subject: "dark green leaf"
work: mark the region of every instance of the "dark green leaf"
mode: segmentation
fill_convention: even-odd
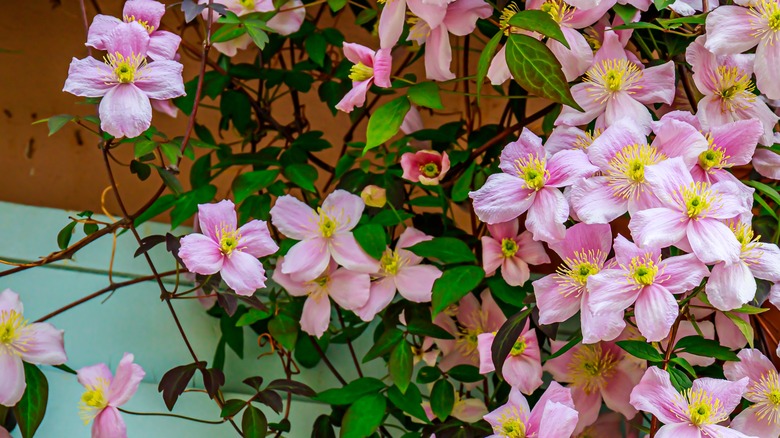
[[[63,228],[59,232],[57,236],[57,242],[60,249],[64,250],[68,247],[73,234],[73,231],[77,223],[78,222],[72,221]]]
[[[397,210],[396,211],[390,210],[383,210],[378,213],[371,219],[371,223],[383,226],[392,226],[397,225],[415,216],[405,211]]]
[[[314,183],[317,179],[317,172],[315,168],[308,164],[292,164],[284,168],[284,175],[293,183],[299,187],[311,192],[317,192]]]
[[[154,151],[157,147],[157,142],[150,140],[142,140],[135,143],[134,150],[134,154],[135,158],[139,158],[144,156]]]
[[[365,377],[353,381],[341,388],[335,388],[323,391],[313,398],[326,404],[339,405],[347,405],[352,404],[362,397],[369,394],[377,393],[387,387],[382,381],[375,378]]]
[[[209,184],[198,188],[184,194],[176,201],[174,209],[171,212],[171,225],[172,229],[177,227],[196,213],[198,209],[198,205],[208,203],[212,201],[217,191],[216,186]]]
[[[197,159],[194,163],[190,171],[190,183],[193,189],[196,189],[208,184],[211,179],[211,154],[206,154]]]
[[[233,182],[232,187],[233,192],[236,203],[240,203],[249,196],[269,186],[276,178],[279,174],[279,170],[260,170],[240,174]]]
[[[672,4],[676,0],[654,0],[654,2],[653,2],[655,6],[658,11],[662,11]]]
[[[376,358],[384,355],[392,351],[395,347],[404,337],[403,331],[393,327],[385,331],[366,354],[362,362],[365,363]]]
[[[780,204],[780,193],[777,192],[777,190],[770,186],[761,182],[753,180],[747,180],[742,182],[746,183],[745,184],[754,188],[759,192],[763,193],[767,196],[777,204]]]
[[[94,223],[84,223],[83,228],[85,235],[90,235],[98,231],[100,229],[99,228],[98,224]]]
[[[451,197],[453,202],[460,202],[464,201],[468,198],[468,194],[471,189],[471,185],[473,178],[473,176],[477,166],[476,162],[472,162],[458,179],[453,186]]]
[[[440,420],[444,421],[451,413],[454,406],[455,399],[454,388],[452,384],[446,380],[438,380],[434,385],[430,397],[431,408],[435,416]]]
[[[136,227],[145,222],[168,210],[176,203],[177,199],[175,195],[171,194],[166,194],[157,199],[150,207],[135,219],[134,224]]]
[[[479,369],[472,365],[462,364],[454,367],[447,371],[447,375],[452,378],[458,381],[467,383],[471,383],[480,381],[485,378],[479,373]]]
[[[418,383],[425,384],[431,383],[438,379],[442,375],[441,371],[436,367],[426,366],[421,368],[418,372],[417,378],[416,380]]]
[[[179,145],[171,142],[161,143],[160,147],[165,158],[167,158],[168,162],[174,164],[178,162],[178,158],[181,154],[179,149]]]
[[[347,0],[327,0],[327,2],[332,11],[333,12],[337,12],[343,8],[347,3]]]
[[[370,394],[361,398],[349,407],[343,418],[340,433],[340,438],[363,438],[368,437],[376,431],[382,422],[385,414],[386,406],[386,398],[380,394]]]
[[[392,380],[396,386],[400,389],[404,394],[410,383],[412,374],[413,364],[413,355],[411,346],[407,341],[403,341],[395,346],[391,354],[388,364],[389,373]]]
[[[263,310],[251,308],[236,321],[236,326],[239,327],[250,325],[262,320],[267,319],[272,316],[271,312],[267,310]]]
[[[621,348],[633,356],[645,360],[653,362],[662,362],[664,358],[657,350],[645,341],[629,340],[625,340],[616,342]]]
[[[61,115],[57,115],[50,117],[47,121],[48,126],[49,130],[49,137],[57,132],[69,122],[75,119],[76,117],[72,115],[63,114]]]
[[[312,61],[318,65],[323,66],[325,61],[327,46],[327,42],[324,36],[318,33],[314,33],[307,38],[304,43],[306,52]]]
[[[241,36],[247,32],[247,28],[239,24],[224,24],[212,34],[211,39],[211,43],[220,42],[224,42],[232,40]]]
[[[679,340],[676,344],[674,348],[690,354],[707,357],[711,357],[717,359],[727,361],[739,361],[738,356],[728,348],[722,346],[716,341],[703,338],[703,337],[694,335],[685,337]]]
[[[682,368],[693,377],[696,378],[697,374],[696,372],[687,360],[681,357],[670,357],[670,363],[676,364]]]
[[[468,262],[475,262],[476,258],[473,253],[471,248],[465,243],[462,240],[450,237],[438,237],[431,240],[420,242],[406,249],[419,256],[433,259],[437,259],[444,263],[450,264]]]
[[[510,34],[506,46],[506,58],[508,67],[513,77],[518,84],[531,93],[571,107],[578,110],[583,110],[572,97],[569,86],[563,74],[561,65],[546,45],[530,36],[519,34]]]
[[[569,45],[558,23],[553,19],[549,13],[541,10],[527,9],[518,12],[511,17],[508,23],[512,26],[518,28],[537,32],[543,35],[556,40],[569,49]]]
[[[417,105],[433,109],[443,109],[444,107],[441,101],[438,84],[432,82],[421,82],[423,83],[416,84],[410,87],[407,93],[410,100]]]
[[[406,96],[402,96],[391,101],[377,108],[371,116],[369,120],[366,135],[367,140],[363,153],[378,146],[393,137],[398,131],[405,117],[411,106]]]
[[[479,105],[481,94],[481,90],[492,60],[496,52],[503,33],[499,31],[488,41],[483,50],[478,61],[476,77],[476,82],[477,104]]]
[[[675,388],[678,392],[682,392],[692,387],[692,383],[685,373],[675,368],[670,368],[669,370],[670,378],[671,382]]]
[[[503,379],[502,371],[503,365],[519,337],[526,323],[527,318],[533,309],[529,308],[510,317],[501,327],[496,334],[491,349],[491,355],[496,370],[496,374]]]
[[[277,342],[279,342],[286,350],[293,350],[296,343],[299,331],[299,326],[297,321],[289,316],[280,313],[268,322],[268,328],[269,332]]]
[[[263,23],[257,20],[246,20],[244,23],[246,27],[247,32],[250,36],[257,47],[262,50],[268,42],[269,38],[267,34],[264,29],[265,27]]]
[[[222,408],[220,415],[222,418],[233,417],[242,410],[247,403],[243,400],[237,399],[230,399],[225,402]]]
[[[175,175],[166,169],[158,166],[154,166],[161,178],[165,184],[174,194],[178,196],[182,194],[184,190],[181,184]]]
[[[486,280],[488,286],[492,294],[497,298],[503,302],[519,308],[524,307],[524,300],[527,296],[529,292],[524,287],[512,286],[506,283],[506,281],[499,275],[494,275]]]
[[[453,335],[448,332],[438,325],[432,322],[417,318],[408,321],[407,328],[410,333],[421,336],[425,336],[437,339],[455,339]]]
[[[625,23],[631,22],[637,11],[637,9],[630,5],[625,5],[617,4],[613,6],[613,9],[616,13],[623,21]]]
[[[382,226],[374,224],[368,224],[357,227],[353,233],[355,238],[361,247],[372,257],[376,259],[380,259],[387,248],[385,231]]]
[[[287,392],[309,398],[314,397],[317,393],[307,385],[301,382],[288,379],[278,379],[269,383],[266,389],[271,390]]]
[[[242,419],[242,430],[245,438],[265,438],[268,427],[267,419],[261,410],[249,404],[244,412]]]
[[[430,422],[427,417],[425,411],[422,407],[422,398],[419,388],[415,385],[410,385],[404,394],[395,386],[389,388],[387,395],[391,403],[403,411],[426,423]]]
[[[314,422],[312,431],[311,438],[335,438],[335,433],[329,415],[320,415]]]
[[[49,391],[47,379],[37,366],[25,362],[23,363],[26,386],[25,392],[20,400],[14,408],[14,415],[18,424],[22,437],[27,438],[33,437],[44,417],[47,407]]]
[[[484,269],[474,266],[460,266],[445,271],[441,277],[435,281],[432,294],[432,302],[434,315],[439,313],[446,309],[449,305],[457,303],[464,296],[479,285],[484,276]]]

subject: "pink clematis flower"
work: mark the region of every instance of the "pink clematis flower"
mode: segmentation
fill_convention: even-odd
[[[307,281],[297,280],[293,277],[284,273],[279,269],[274,270],[273,280],[294,296],[306,296],[300,323],[303,331],[318,338],[322,336],[329,326],[331,311],[330,297],[340,306],[348,311],[358,309],[367,302],[370,292],[370,278],[368,274],[355,272],[339,267],[332,260],[324,273],[313,280]],[[279,258],[279,265],[284,264],[285,258]]]
[[[580,150],[562,150],[548,159],[540,138],[525,127],[519,139],[507,145],[502,152],[499,166],[503,173],[494,174],[489,176],[486,183],[478,190],[468,193],[473,201],[475,211],[480,220],[492,224],[511,221],[528,210],[525,226],[533,235],[534,239],[549,242],[557,241],[563,238],[566,234],[564,223],[569,215],[569,205],[562,192],[557,188],[570,185],[581,178],[590,176],[598,169],[588,161],[586,154]]]
[[[396,250],[386,249],[380,261],[380,271],[374,275],[379,278],[371,283],[369,300],[354,312],[365,321],[370,322],[377,313],[389,305],[395,295],[396,290],[406,299],[413,302],[430,302],[433,284],[443,273],[433,265],[421,265],[423,258],[405,249],[419,243],[433,238],[414,228],[409,227],[401,234],[396,245]]]
[[[18,294],[6,288],[0,295],[0,373],[3,377],[0,381],[0,405],[11,407],[18,403],[26,389],[26,383],[23,362],[34,364],[59,365],[65,363],[67,359],[63,343],[63,332],[48,323],[29,323],[23,319],[23,307]]]
[[[650,413],[659,419],[664,425],[658,431],[658,436],[703,437],[751,438],[749,436],[719,424],[729,420],[729,415],[739,404],[749,381],[747,377],[735,382],[710,378],[702,378],[694,380],[692,388],[682,393],[677,392],[671,383],[669,372],[651,366],[631,393],[631,403],[636,409]]]
[[[541,242],[534,241],[530,232],[526,231],[519,233],[519,221],[515,219],[508,222],[487,225],[491,235],[481,237],[483,252],[483,267],[488,277],[492,275],[501,266],[501,274],[504,280],[511,286],[522,286],[530,277],[529,265],[539,265],[551,262]]]
[[[694,182],[688,169],[680,157],[667,160],[647,169],[646,176],[650,188],[659,199],[659,206],[640,211],[632,216],[629,226],[634,240],[641,247],[666,247],[684,242],[686,238],[691,249],[701,261],[708,264],[723,261],[729,264],[740,261],[741,246],[731,230],[721,221],[731,219],[749,210],[745,203],[739,188],[735,183],[725,181],[714,184]]]
[[[682,157],[688,167],[693,167],[699,155],[707,149],[707,139],[692,125],[673,119],[665,119],[655,126],[656,137],[649,145],[645,135],[632,119],[622,119],[609,127],[595,139],[587,149],[590,161],[601,169],[601,175],[581,180],[574,184],[570,193],[570,200],[573,209],[580,220],[587,223],[608,223],[628,212],[632,214],[639,210],[648,208],[657,200],[652,191],[648,190],[648,185],[645,175],[647,169],[668,158],[678,156]]]
[[[353,87],[335,107],[340,110],[349,113],[355,108],[364,105],[367,92],[372,84],[384,88],[391,87],[390,77],[392,72],[392,58],[390,49],[381,49],[374,51],[364,46],[353,43],[343,43],[343,50],[345,57],[354,64],[351,68],[349,77],[353,82]]]
[[[548,275],[532,283],[539,310],[539,323],[550,324],[566,321],[581,310],[581,326],[585,343],[593,343],[603,339],[610,340],[615,339],[622,331],[625,326],[621,312],[600,315],[597,320],[590,307],[589,278],[606,268],[612,268],[614,261],[606,261],[611,248],[612,238],[610,226],[606,224],[589,224],[579,223],[567,230],[563,241],[549,245],[560,257],[563,262],[557,269],[555,274]]]
[[[754,404],[748,407],[735,417],[731,424],[732,428],[748,435],[760,437],[773,437],[780,436],[780,405],[777,401],[780,396],[780,377],[777,370],[770,359],[758,350],[754,349],[744,349],[738,353],[739,362],[725,362],[723,371],[726,378],[731,381],[740,381],[745,378],[750,379],[744,397]]]
[[[753,166],[756,171],[763,176],[780,181],[780,154],[777,153],[769,149],[765,149],[761,148],[756,151],[753,157]]]
[[[436,27],[440,25],[446,15],[447,6],[452,0],[383,0],[378,3],[383,3],[384,7],[380,16],[377,31],[380,41],[380,47],[383,48],[391,49],[395,46],[403,32],[404,25],[407,21],[407,6],[410,14],[428,23],[430,27]]]
[[[150,99],[165,100],[185,95],[182,77],[183,65],[173,60],[157,60],[147,64],[146,57],[150,42],[150,37],[146,29],[138,22],[118,23],[113,30],[109,31],[103,40],[107,54],[105,64],[92,57],[79,60],[73,57],[63,90],[75,95],[85,97],[102,97],[99,107],[101,129],[116,137],[134,137],[139,135],[151,126],[152,110]]]
[[[611,313],[622,312],[635,303],[635,319],[640,332],[649,342],[656,342],[665,338],[678,315],[679,307],[673,295],[684,293],[699,285],[704,277],[710,275],[707,267],[692,254],[670,257],[662,260],[660,248],[639,248],[620,234],[614,241],[615,258],[619,267],[612,269],[605,269],[590,277],[588,283],[590,294],[590,308],[596,315],[604,311]]]
[[[739,259],[736,263],[729,264],[722,262],[718,263],[712,268],[712,272],[706,286],[707,297],[713,306],[719,310],[726,311],[738,308],[752,300],[755,296],[757,288],[755,279],[758,278],[772,282],[780,282],[780,250],[777,245],[758,241],[759,236],[755,236],[751,224],[744,222],[730,224],[730,228],[741,247]]]
[[[129,0],[124,4],[123,15],[123,20],[111,16],[99,14],[95,16],[89,30],[86,45],[101,50],[107,50],[107,41],[110,37],[111,32],[121,23],[137,22],[149,33],[150,39],[146,54],[153,60],[174,60],[181,40],[179,35],[159,29],[162,16],[165,14],[165,4],[152,0]]]
[[[305,19],[306,11],[304,4],[301,0],[289,0],[281,6],[278,11],[266,24],[271,29],[281,35],[287,36],[298,31]]]
[[[557,438],[570,437],[576,428],[578,417],[578,413],[574,406],[571,391],[556,382],[551,382],[550,386],[542,395],[533,408],[531,409],[525,397],[514,387],[510,392],[508,402],[483,417],[491,425],[494,433],[488,438],[514,437]]]
[[[764,128],[759,143],[772,146],[774,137],[773,129],[779,117],[762,101],[753,92],[754,88],[752,81],[754,54],[718,56],[706,49],[705,37],[700,36],[686,49],[686,59],[693,67],[693,78],[697,88],[705,95],[698,104],[697,116],[705,128],[713,130],[728,123],[741,120],[758,120]],[[725,6],[725,8],[743,9],[735,6]]]
[[[478,336],[483,333],[492,333],[498,331],[506,320],[505,316],[494,300],[489,290],[485,290],[480,295],[481,305],[475,295],[470,293],[461,299],[453,314],[461,328],[456,323],[450,315],[446,312],[439,313],[433,321],[446,330],[456,338],[454,340],[436,339],[436,343],[442,352],[443,358],[439,365],[441,370],[446,371],[455,366],[465,364],[479,366]]]
[[[530,395],[542,385],[542,374],[541,355],[535,330],[530,329],[530,321],[526,321],[524,328],[511,350],[503,365],[502,372],[505,381],[524,394]],[[479,370],[482,375],[495,371],[495,366],[492,359],[492,346],[496,333],[483,333],[478,335]]]
[[[725,5],[717,8],[706,16],[706,48],[718,55],[737,54],[747,51],[756,46],[754,68],[758,88],[770,99],[780,99],[780,84],[776,79],[776,73],[780,68],[780,45],[777,44],[780,28],[777,17],[780,12],[780,6],[776,0],[766,0],[762,1],[740,1],[736,3],[748,6]]]
[[[98,438],[108,437],[115,438],[127,438],[127,432],[126,427],[118,408],[128,402],[136,392],[145,374],[141,366],[133,363],[134,358],[133,354],[125,353],[116,370],[116,375],[113,375],[107,365],[103,363],[82,368],[77,371],[78,380],[86,389],[81,398],[79,413],[85,425],[94,420],[92,427],[92,438]]]
[[[360,197],[343,190],[336,190],[323,201],[322,207],[315,212],[311,207],[289,195],[279,197],[271,210],[272,222],[280,231],[290,238],[300,240],[288,251],[284,262],[280,264],[282,273],[291,275],[297,280],[306,281],[313,280],[325,271],[332,257],[338,264],[352,271],[367,273],[376,273],[380,267],[378,261],[370,257],[358,244],[351,231],[357,224],[363,212],[365,205]]]
[[[569,106],[565,106],[556,121],[555,125],[584,125],[597,118],[596,126],[600,128],[609,126],[624,117],[634,120],[637,126],[649,131],[652,116],[646,105],[661,103],[672,104],[675,92],[674,62],[668,62],[659,66],[645,68],[639,63],[627,56],[617,34],[612,31],[606,31],[604,39],[604,43],[594,56],[593,64],[587,72],[583,83],[574,85],[571,91],[575,100],[586,112],[581,112]]]
[[[189,271],[203,275],[212,275],[219,272],[225,283],[239,295],[250,296],[258,289],[265,287],[266,278],[264,269],[258,258],[273,254],[280,248],[271,238],[266,221],[252,220],[238,229],[235,207],[232,201],[224,200],[215,204],[202,204],[198,206],[198,220],[202,233],[193,233],[183,237],[178,254]]]
[[[434,14],[421,15],[410,30],[408,40],[413,40],[420,45],[425,44],[425,65],[426,77],[431,80],[442,81],[454,79],[456,75],[451,71],[452,51],[449,35],[464,36],[474,32],[477,20],[492,16],[493,8],[483,0],[456,0],[446,5],[446,11],[443,15],[438,11]],[[440,5],[441,1],[432,1],[432,5]],[[391,0],[390,4],[399,0]]]
[[[591,131],[585,131],[577,127],[571,126],[561,125],[554,128],[552,132],[547,139],[545,143],[545,148],[548,154],[553,155],[562,150],[578,149],[584,151],[587,155],[587,150],[600,135],[602,131],[598,129]]]
[[[407,180],[414,182],[419,182],[424,185],[438,185],[441,180],[446,174],[450,168],[450,161],[446,152],[442,153],[432,150],[422,150],[414,153],[409,152],[402,155],[401,160],[401,164],[403,171],[402,177]]]
[[[630,419],[636,414],[636,410],[629,403],[629,396],[632,388],[639,382],[642,372],[616,344],[608,342],[602,342],[597,344],[587,345],[577,345],[557,358],[549,360],[545,365],[545,370],[551,373],[555,381],[569,383],[575,408],[579,413],[577,433],[596,421],[603,401],[608,408]],[[550,341],[553,353],[567,344],[563,341]]]

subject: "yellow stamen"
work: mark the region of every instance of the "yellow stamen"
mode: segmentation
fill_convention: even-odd
[[[732,112],[741,109],[747,108],[749,103],[755,101],[756,96],[753,92],[755,88],[750,78],[750,75],[735,66],[719,66],[716,70],[716,76],[713,81],[717,84],[717,90],[716,94],[721,97],[721,106],[722,110]]]
[[[776,425],[780,424],[780,380],[776,371],[768,371],[766,374],[762,375],[760,380],[752,384],[745,395],[745,398],[755,403],[749,409],[753,410],[756,418],[760,421]]]
[[[562,265],[559,266],[556,271],[556,278],[560,292],[565,296],[576,294],[578,296],[584,291],[587,284],[588,277],[598,273],[603,267],[605,256],[601,250],[594,251],[590,250],[584,252],[576,251],[573,258],[565,258]]]
[[[433,162],[428,163],[424,164],[419,167],[419,171],[424,175],[429,178],[435,178],[440,174],[440,170],[437,164]]]
[[[108,405],[106,394],[110,382],[103,378],[98,378],[96,385],[87,386],[85,391],[81,397],[79,405],[79,415],[82,419],[85,425],[89,423],[93,419]]]
[[[681,400],[677,403],[681,406],[693,425],[699,427],[705,425],[716,424],[729,419],[728,415],[719,399],[713,397],[703,390],[697,390],[689,389],[681,393]]]
[[[778,31],[780,31],[780,6],[776,1],[770,0],[759,0],[750,5],[750,21],[753,32],[752,36],[755,38],[768,39],[763,43],[768,44],[774,44],[778,38]]]
[[[514,357],[515,356],[519,356],[523,354],[527,347],[526,339],[525,338],[521,336],[515,343],[512,348],[510,352],[510,355]]]
[[[526,158],[520,159],[516,159],[514,165],[518,176],[525,181],[525,185],[529,189],[537,191],[543,188],[547,179],[549,176],[549,172],[546,168],[546,159],[540,159],[535,156],[529,154]]]
[[[572,360],[568,366],[573,385],[581,388],[586,394],[590,394],[598,390],[603,387],[615,372],[617,361],[613,354],[609,351],[604,351],[599,343],[590,345],[585,345],[572,355]]]
[[[125,15],[124,17],[123,15],[123,20],[128,23],[135,22],[139,24],[147,30],[147,32],[151,34],[155,29],[153,26],[149,25],[148,21],[139,20],[134,16],[129,16]]]
[[[719,199],[718,195],[712,191],[709,184],[705,182],[695,182],[686,187],[681,187],[679,191],[672,196],[675,200],[685,211],[689,218],[697,220],[705,217],[708,212]]]
[[[511,26],[509,25],[509,21],[519,10],[519,9],[516,3],[512,2],[502,10],[499,21],[499,27],[503,30],[504,34],[508,36],[511,32]]]
[[[513,257],[517,252],[519,248],[517,244],[514,239],[508,238],[503,238],[501,244],[501,250],[504,257],[507,258]]]
[[[595,139],[599,137],[602,131],[600,129],[596,129],[591,132],[585,132],[584,135],[578,135],[573,144],[574,148],[586,151]]]
[[[332,217],[321,208],[318,208],[319,218],[319,228],[321,233],[323,237],[328,238],[332,236],[336,231],[338,227],[338,223],[336,219]]]
[[[647,286],[653,284],[659,271],[659,267],[652,258],[652,255],[648,253],[641,257],[639,256],[632,258],[629,266],[628,267],[630,278],[637,284],[641,286]]]
[[[138,70],[146,64],[146,58],[139,55],[132,54],[131,56],[126,57],[118,52],[106,55],[105,59],[105,63],[111,67],[113,75],[104,80],[108,83],[116,82],[121,83],[131,83],[141,79],[138,75]]]
[[[586,76],[583,81],[592,85],[587,88],[588,94],[597,102],[602,103],[606,102],[615,92],[625,91],[631,94],[635,93],[637,89],[643,88],[637,83],[642,79],[643,73],[641,69],[635,64],[625,59],[609,59],[592,67],[586,72]]]
[[[9,310],[0,312],[0,352],[5,351],[18,356],[26,350],[26,340],[20,336],[23,329],[29,325],[22,315],[14,310]]]
[[[526,426],[523,419],[528,417],[528,413],[522,412],[520,408],[512,406],[504,412],[498,420],[498,424],[493,426],[493,431],[496,436],[507,438],[527,438],[527,433]]]
[[[698,158],[699,164],[705,171],[709,171],[712,169],[721,169],[733,166],[727,161],[731,157],[725,154],[725,150],[714,144],[714,140],[711,134],[707,134],[708,145],[708,149],[701,153]]]
[[[255,7],[255,1],[253,0],[239,0],[239,2],[242,6],[244,8],[251,11],[254,11]]]
[[[559,24],[565,21],[574,10],[575,8],[567,4],[560,0],[548,0],[539,8],[543,11],[548,13],[551,17],[554,20]]]
[[[609,162],[609,168],[605,173],[609,185],[612,189],[615,196],[627,199],[635,199],[642,193],[645,180],[645,166],[656,164],[666,159],[665,155],[661,153],[654,147],[647,144],[634,144],[625,147],[617,153],[613,159]]]
[[[391,275],[396,275],[398,271],[402,266],[402,262],[400,256],[396,251],[392,251],[388,248],[383,254],[380,260],[380,264],[382,269],[386,274]]]
[[[369,79],[373,77],[374,73],[373,68],[366,65],[359,61],[358,63],[352,66],[350,70],[349,78],[354,81],[361,82]]]

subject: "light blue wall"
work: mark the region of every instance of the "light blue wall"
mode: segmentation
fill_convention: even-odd
[[[49,322],[65,331],[65,345],[69,358],[68,365],[73,369],[105,361],[113,370],[124,352],[132,352],[147,374],[137,394],[125,407],[130,410],[152,412],[167,412],[157,388],[158,379],[172,367],[189,363],[191,359],[164,304],[160,300],[156,284],[148,282],[121,289],[113,294],[91,301],[53,318]],[[111,236],[106,236],[76,254],[75,259],[32,269],[0,279],[0,290],[10,288],[20,294],[25,306],[25,317],[31,321],[108,285],[107,272],[111,250]],[[0,202],[0,259],[28,262],[57,250],[56,234],[76,213]],[[50,396],[47,414],[37,437],[89,437],[89,426],[84,426],[78,416],[78,402],[83,390],[74,376],[49,367],[42,367],[50,382]],[[262,375],[267,381],[284,376],[277,356],[256,359],[260,352],[254,332],[245,329],[245,357],[242,361],[228,348],[226,368],[228,398],[247,398],[241,380],[250,375]],[[133,416],[124,415],[130,437],[227,437],[236,435],[229,425],[211,426],[163,417]],[[207,315],[196,300],[178,300],[173,304],[200,360],[211,361],[219,338],[218,320]],[[143,257],[133,258],[136,244],[129,232],[119,237],[114,268],[114,281],[119,282],[151,273]],[[182,396],[174,409],[175,413],[214,420],[219,414],[216,404],[203,393],[192,392]],[[320,414],[329,412],[329,407],[299,399],[292,408],[293,437],[309,437],[313,420]],[[297,378],[318,390],[339,386],[326,367],[321,364],[312,370],[306,370]],[[327,353],[348,381],[357,377],[345,346],[332,346]],[[174,269],[171,257],[160,247],[151,252],[160,270]],[[161,234],[169,230],[169,225],[150,223],[139,228],[142,235]],[[381,361],[377,360],[365,367],[372,376],[383,376],[387,373]],[[370,336],[364,336],[357,350],[366,351]],[[271,422],[278,420],[280,416],[262,407]],[[84,236],[79,227],[71,242]],[[198,378],[194,386],[201,387]],[[177,233],[187,232],[180,228]]]

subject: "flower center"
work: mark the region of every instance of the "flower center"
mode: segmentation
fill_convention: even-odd
[[[433,162],[431,162],[421,165],[419,169],[422,174],[429,178],[435,178],[440,174],[440,170],[437,164]]]
[[[724,408],[719,399],[714,398],[703,390],[693,391],[691,388],[681,394],[688,403],[687,412],[689,418],[693,425],[699,427],[703,425],[715,424],[728,419],[728,413],[724,412]]]
[[[750,15],[754,18],[750,21],[754,31],[752,36],[760,38],[769,32],[771,41],[777,38],[774,33],[780,30],[780,7],[776,1],[768,0],[761,0],[750,6]]]
[[[87,386],[85,392],[81,395],[79,410],[79,414],[86,426],[89,422],[94,418],[109,404],[105,394],[110,382],[103,378],[98,378],[96,384],[91,386]]]
[[[241,5],[241,6],[248,10],[252,10],[252,12],[255,8],[255,1],[253,0],[238,0]]]
[[[699,164],[706,172],[713,168],[720,168],[724,167],[724,157],[725,155],[723,149],[709,149],[699,154]]]
[[[320,231],[323,237],[328,238],[332,236],[336,232],[338,225],[337,221],[326,213],[320,208],[318,209],[319,215],[319,225]]]
[[[525,338],[521,336],[515,343],[512,348],[510,352],[510,355],[514,357],[519,356],[523,354],[527,347],[527,344]]]
[[[478,335],[484,332],[479,328],[461,328],[456,341],[456,348],[466,357],[470,357],[477,350],[478,344]]]
[[[512,406],[504,412],[498,420],[498,424],[493,426],[494,434],[500,437],[511,438],[527,438],[526,426],[524,420],[528,416],[517,407]]]
[[[616,357],[609,351],[604,351],[599,343],[592,345],[586,345],[581,348],[573,355],[572,360],[568,366],[573,385],[580,387],[589,395],[604,386],[610,377],[614,374],[617,363]]]
[[[0,346],[10,346],[18,342],[20,331],[28,325],[27,321],[24,320],[22,315],[14,310],[0,312]],[[10,349],[9,351],[15,352],[15,349]],[[18,344],[16,347],[20,347]]]
[[[635,199],[641,194],[645,180],[645,166],[656,164],[666,159],[665,155],[661,153],[654,147],[647,144],[634,144],[625,147],[619,151],[609,163],[609,168],[605,173],[609,184],[612,189],[615,196],[627,199],[631,198]]]
[[[750,409],[755,410],[754,414],[758,420],[771,424],[780,424],[780,380],[776,371],[769,371],[750,387],[744,397],[755,403]]]
[[[361,82],[369,79],[373,77],[374,71],[372,67],[367,66],[361,62],[359,62],[352,66],[350,70],[349,78],[354,81]]]
[[[747,107],[745,101],[750,102],[755,100],[756,96],[753,92],[755,88],[750,78],[750,75],[735,66],[720,66],[716,68],[717,84],[718,91],[715,93],[722,98],[721,106],[724,111],[733,111],[736,109],[743,109]]]
[[[688,217],[692,219],[699,219],[705,217],[707,213],[718,199],[716,194],[711,191],[709,183],[695,182],[686,187],[681,188],[679,195],[675,194],[677,201],[685,211]]]
[[[501,250],[504,257],[507,258],[513,257],[518,251],[518,245],[513,239],[509,238],[503,238],[501,244]]]
[[[228,256],[235,250],[238,248],[239,242],[241,237],[239,231],[234,229],[228,226],[223,223],[218,233],[220,237],[220,249],[224,256]]]
[[[621,91],[627,91],[633,94],[635,90],[642,87],[639,83],[642,78],[643,73],[637,65],[625,59],[610,59],[591,67],[587,72],[584,81],[592,85],[587,89],[589,94],[596,102],[603,103],[607,101],[614,93]]]
[[[127,57],[124,56],[118,52],[112,54],[108,54],[105,58],[105,63],[111,67],[113,72],[113,77],[106,78],[106,82],[132,83],[139,79],[137,74],[139,68],[143,67],[146,63],[146,58],[142,56],[133,54]]]
[[[563,260],[564,264],[560,265],[556,272],[559,292],[565,296],[569,296],[573,294],[580,295],[585,289],[588,277],[597,273],[602,269],[604,260],[606,258],[600,250],[595,251],[589,250],[577,253],[576,251],[573,258],[566,258]]]
[[[525,181],[526,188],[537,191],[544,187],[546,180],[549,176],[549,173],[546,168],[546,159],[539,159],[534,155],[529,154],[527,158],[523,159],[517,159],[514,164],[518,176]]]
[[[380,260],[381,267],[383,271],[389,275],[396,275],[398,271],[401,266],[401,259],[397,251],[392,251],[387,249],[383,254]]]
[[[541,5],[540,9],[545,12],[549,14],[553,20],[560,24],[567,19],[569,14],[573,12],[575,8],[574,8],[559,0],[549,0]]]
[[[741,245],[741,250],[743,253],[748,252],[756,248],[761,237],[760,235],[756,236],[750,224],[746,223],[739,223],[735,225],[731,223],[729,226],[738,241]],[[757,253],[756,256],[760,256]]]
[[[641,257],[639,256],[633,258],[629,266],[630,278],[639,285],[646,286],[653,284],[657,274],[658,274],[659,268],[651,258],[651,254],[647,254]]]

